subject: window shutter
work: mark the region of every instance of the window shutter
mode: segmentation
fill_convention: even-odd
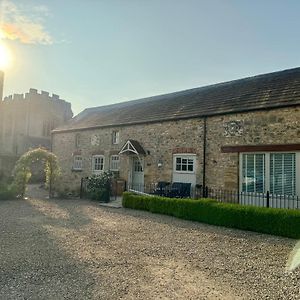
[[[295,195],[296,191],[296,158],[295,153],[270,153],[270,187],[271,193],[275,194],[286,195]]]

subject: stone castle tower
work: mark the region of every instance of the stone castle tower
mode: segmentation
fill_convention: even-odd
[[[49,95],[49,93],[44,91],[39,92],[35,89],[31,89],[26,94],[15,94],[4,98],[0,103],[0,173],[6,175],[10,175],[12,171],[15,162],[20,156],[31,148],[35,148],[41,146],[50,149],[51,141],[51,130],[63,124],[68,120],[72,118],[73,114],[71,108],[71,104],[62,99],[56,94]],[[0,92],[3,87],[3,75],[0,85]]]
[[[0,69],[0,101],[2,101],[3,95],[3,91],[4,77],[4,71],[3,73]]]

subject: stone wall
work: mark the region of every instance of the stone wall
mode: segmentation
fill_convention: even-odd
[[[154,183],[158,181],[172,181],[172,161],[173,152],[184,151],[194,152],[197,157],[196,168],[197,178],[200,184],[201,180],[203,141],[203,120],[195,119],[178,121],[120,127],[115,127],[73,132],[57,133],[53,134],[53,152],[58,156],[62,171],[64,184],[72,188],[78,187],[81,177],[92,175],[92,155],[100,154],[105,156],[105,169],[109,170],[109,159],[112,154],[118,154],[122,147],[130,138],[138,141],[147,153],[144,158],[144,166],[145,184]],[[123,153],[120,157],[120,177],[128,181],[129,161],[129,156]],[[74,154],[81,154],[83,158],[83,172],[72,171],[73,159]],[[112,145],[112,132],[116,130],[120,131],[120,140],[118,145]],[[91,145],[91,140],[92,136],[98,136],[99,140],[99,145]],[[80,134],[80,146],[76,148],[75,141],[75,136]],[[158,161],[162,161],[162,166],[158,167]]]
[[[3,94],[4,79],[4,71],[3,73],[0,69],[0,101],[2,100]]]
[[[239,179],[239,157],[238,153],[221,153],[220,148],[227,145],[258,145],[291,144],[300,143],[300,107],[292,108],[276,109],[268,111],[260,111],[249,113],[234,114],[230,115],[208,118],[207,125],[207,157],[206,161],[207,167],[207,185],[215,188],[238,189]]]
[[[0,155],[8,156],[12,156],[16,159],[31,148],[35,148],[41,146],[50,148],[51,140],[50,134],[51,130],[65,123],[68,119],[72,118],[71,104],[61,99],[55,94],[51,95],[47,92],[38,93],[37,89],[30,89],[28,93],[22,94],[16,94],[4,98],[0,103]],[[2,160],[2,169],[5,169],[5,174],[10,168],[12,172],[11,164],[5,166],[5,160]]]
[[[116,154],[128,139],[138,140],[147,153],[145,157],[145,184],[163,180],[172,182],[172,171],[173,153],[188,152],[194,152],[197,158],[196,167],[197,183],[202,184],[203,138],[204,119],[189,119],[176,121],[118,127],[114,127],[74,132],[54,133],[53,138],[53,152],[57,154],[62,168],[63,176],[62,184],[71,188],[78,188],[81,177],[91,175],[91,157],[95,154],[103,154],[105,158],[105,169],[109,169],[109,158],[111,154]],[[296,108],[287,108],[226,115],[207,118],[206,173],[206,185],[216,188],[238,189],[239,175],[239,153],[221,153],[221,147],[228,145],[246,145],[287,144],[300,143],[300,107]],[[123,179],[128,180],[129,163],[127,155],[121,155],[120,175]],[[83,172],[72,171],[73,159],[73,154],[81,154],[83,158]],[[111,138],[113,130],[120,130],[120,143],[113,146]],[[99,145],[91,146],[91,136],[98,136]],[[76,148],[75,141],[76,134],[80,135],[80,145]],[[161,168],[156,165],[161,160],[163,164]]]

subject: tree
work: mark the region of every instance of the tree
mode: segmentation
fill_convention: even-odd
[[[57,159],[56,155],[43,148],[38,148],[29,151],[22,155],[17,162],[15,166],[13,174],[14,174],[14,180],[13,184],[14,184],[17,191],[22,198],[23,198],[26,190],[26,186],[31,176],[31,163],[38,161],[45,161],[45,169],[44,169],[46,177],[46,185],[49,189],[49,197],[53,196],[53,186],[55,182],[58,178],[60,174],[60,170]]]

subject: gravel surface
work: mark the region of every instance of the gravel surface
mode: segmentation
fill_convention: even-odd
[[[300,271],[286,272],[285,268],[289,255],[295,244],[294,240],[229,229],[181,220],[175,218],[139,211],[101,207],[97,203],[84,200],[53,200],[30,198],[23,201],[0,201],[0,299],[300,299]]]

